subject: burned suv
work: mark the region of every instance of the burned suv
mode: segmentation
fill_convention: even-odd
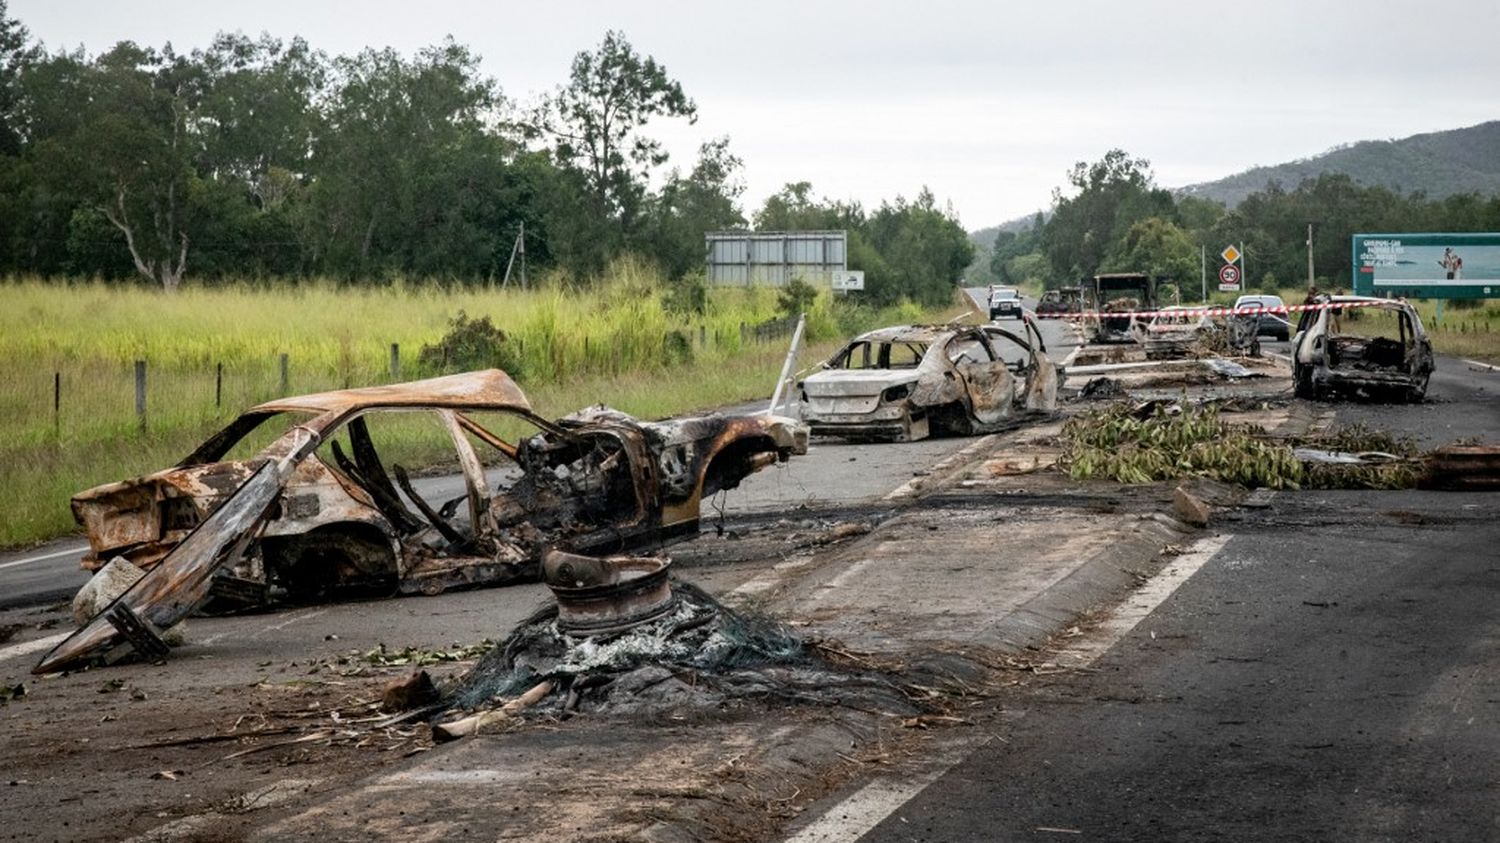
[[[1385,401],[1422,401],[1435,364],[1433,352],[1416,310],[1405,301],[1355,296],[1319,295],[1309,303],[1321,306],[1302,313],[1293,342],[1294,385],[1297,396],[1316,400],[1336,396]],[[1357,324],[1359,332],[1347,330]]]

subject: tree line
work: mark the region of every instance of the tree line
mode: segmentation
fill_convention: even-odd
[[[931,303],[946,301],[973,252],[953,214],[924,189],[914,201],[899,197],[874,209],[811,199],[808,183],[791,184],[751,215],[742,207],[743,165],[724,136],[705,141],[689,167],[675,166],[649,129],[660,120],[696,120],[697,105],[659,62],[638,52],[619,31],[574,57],[567,80],[528,105],[513,101],[481,70],[479,55],[451,38],[408,56],[386,48],[330,57],[302,40],[220,33],[208,47],[185,52],[121,42],[102,52],[47,51],[0,4],[0,276],[91,277],[176,288],[186,280],[331,278],[364,285],[399,277],[476,284],[503,277],[522,226],[528,265],[557,268],[585,280],[627,252],[653,261],[672,279],[702,278],[705,231],[744,228],[751,217],[761,228],[849,227],[852,268],[866,270],[870,298],[881,304],[905,297]]]
[[[1001,230],[982,265],[971,269],[971,278],[1013,284],[1032,282],[1049,288],[1070,285],[1100,272],[1140,271],[1169,277],[1180,286],[1184,299],[1196,299],[1205,251],[1212,290],[1220,250],[1231,244],[1244,249],[1248,288],[1268,291],[1307,284],[1308,224],[1313,226],[1314,285],[1321,289],[1351,289],[1350,238],[1355,233],[1500,231],[1500,197],[1468,193],[1432,200],[1420,192],[1401,194],[1384,187],[1361,185],[1345,174],[1324,173],[1290,188],[1272,181],[1231,209],[1218,202],[1194,196],[1177,196],[1156,184],[1148,162],[1116,148],[1095,163],[1079,162],[1068,172],[1066,188],[1055,189],[1050,215],[1040,213],[1018,230]]]

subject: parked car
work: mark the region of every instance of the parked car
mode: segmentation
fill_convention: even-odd
[[[814,433],[855,439],[918,440],[936,431],[969,434],[1001,429],[1029,414],[1054,412],[1061,371],[1045,354],[1045,345],[1032,317],[1023,317],[1021,333],[994,326],[899,326],[872,331],[854,339],[798,386],[801,416]]]
[[[1277,312],[1262,312],[1258,314],[1242,315],[1234,318],[1242,321],[1255,324],[1257,336],[1270,336],[1280,341],[1288,341],[1292,333],[1292,327],[1287,315],[1284,302],[1279,296],[1269,295],[1247,294],[1239,297],[1234,304],[1234,309],[1259,308],[1273,309]]]
[[[1375,400],[1422,401],[1435,364],[1432,349],[1416,310],[1403,300],[1320,295],[1313,302],[1328,305],[1358,305],[1358,323],[1369,335],[1345,333],[1346,311],[1354,308],[1330,307],[1302,312],[1293,341],[1294,390],[1299,397],[1314,399],[1342,396]]]
[[[1024,311],[1019,291],[1015,287],[991,286],[989,290],[989,319],[994,320],[1005,318],[1021,319]]]

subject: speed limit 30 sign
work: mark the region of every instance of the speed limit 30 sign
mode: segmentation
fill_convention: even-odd
[[[1219,291],[1235,291],[1240,289],[1241,273],[1238,267],[1233,264],[1226,264],[1220,267],[1218,274],[1220,283],[1219,286]]]

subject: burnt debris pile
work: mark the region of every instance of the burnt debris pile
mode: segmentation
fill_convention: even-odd
[[[577,711],[617,714],[663,714],[722,708],[736,701],[763,699],[850,706],[900,717],[922,712],[890,674],[832,664],[817,645],[803,641],[792,629],[773,619],[733,610],[691,583],[668,579],[668,560],[648,558],[598,560],[552,553],[544,565],[544,576],[557,599],[526,618],[445,695],[445,712],[437,716],[438,725],[475,722],[475,710],[513,714],[521,710],[564,717]]]

